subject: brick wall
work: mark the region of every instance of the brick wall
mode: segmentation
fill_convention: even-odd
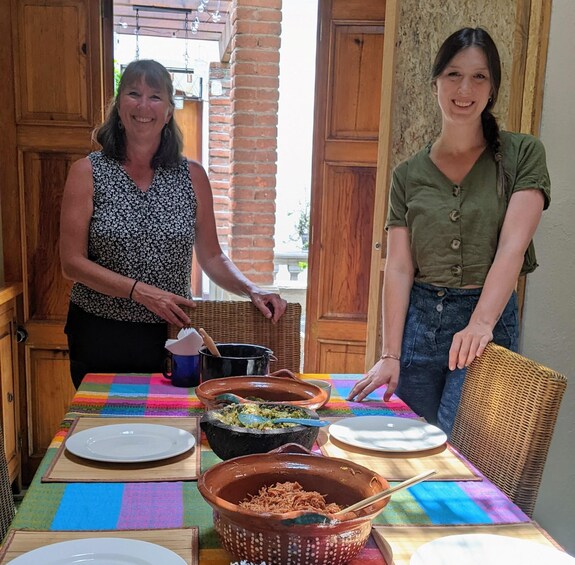
[[[231,69],[231,102],[230,177],[229,182],[230,214],[228,253],[243,273],[259,285],[271,285],[273,281],[273,257],[275,221],[278,101],[279,73],[279,53],[281,26],[281,0],[235,0],[231,15],[232,34]]]
[[[230,96],[231,85],[230,68],[229,63],[210,63],[209,124],[209,169],[208,173],[212,188],[214,199],[214,206],[218,236],[220,243],[224,249],[228,250],[228,239],[231,233],[230,228],[230,194],[231,151],[230,138],[231,118],[232,108]],[[221,94],[213,94],[212,84],[219,83],[221,87]]]

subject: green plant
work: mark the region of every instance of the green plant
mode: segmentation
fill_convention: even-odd
[[[309,239],[310,217],[310,206],[309,202],[305,202],[301,207],[297,213],[297,220],[294,227],[298,237],[290,236],[291,241],[301,241],[301,248],[306,251],[309,247]],[[296,211],[288,213],[288,216],[294,215]]]
[[[114,62],[114,95],[116,95],[118,91],[119,84],[121,76],[121,72],[120,65],[115,59]]]

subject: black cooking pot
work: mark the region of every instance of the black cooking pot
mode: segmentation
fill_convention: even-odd
[[[202,382],[216,378],[224,377],[250,375],[264,375],[269,374],[269,361],[273,356],[273,352],[269,349],[265,347],[251,344],[239,344],[235,343],[227,344],[223,344],[217,343],[217,347],[222,357],[213,356],[209,351],[207,347],[202,347],[199,351],[201,359],[201,378]]]

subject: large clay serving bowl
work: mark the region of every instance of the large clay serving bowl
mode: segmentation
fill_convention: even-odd
[[[209,409],[214,409],[221,405],[221,401],[216,397],[226,393],[231,393],[239,397],[246,398],[252,401],[269,403],[276,402],[314,410],[321,407],[326,403],[328,396],[326,391],[317,386],[296,378],[268,375],[263,376],[252,375],[246,376],[224,377],[203,382],[195,388],[195,393],[200,401]]]
[[[388,482],[381,476],[365,467],[346,460],[307,453],[300,446],[286,445],[275,452],[239,457],[215,465],[202,474],[198,481],[199,492],[213,509],[214,526],[224,548],[237,560],[258,563],[305,565],[341,565],[351,560],[364,546],[370,534],[372,519],[384,509],[389,497],[366,508],[347,515],[340,521],[335,520],[322,523],[301,523],[306,512],[301,511],[284,514],[257,513],[237,505],[248,496],[257,494],[260,488],[277,482],[296,481],[306,490],[316,491],[325,496],[327,502],[335,502],[343,508],[388,488]]]
[[[200,425],[213,452],[219,457],[225,460],[240,456],[258,453],[264,453],[289,443],[296,443],[310,449],[317,438],[319,431],[318,427],[295,425],[287,427],[277,427],[270,429],[260,429],[238,425],[232,425],[222,422],[218,417],[222,415],[245,411],[249,404],[241,404],[237,405],[229,405],[223,408],[207,411],[201,418]],[[281,404],[266,404],[262,403],[257,406],[279,408],[289,413],[291,417],[299,417],[315,419],[319,419],[317,412],[304,408]]]

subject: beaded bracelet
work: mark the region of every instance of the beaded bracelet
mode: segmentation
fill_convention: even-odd
[[[383,360],[388,358],[400,361],[400,357],[390,353],[385,353],[381,355],[380,360]]]
[[[128,297],[131,301],[132,299],[133,293],[136,286],[139,281],[137,280],[135,280],[132,287]]]

